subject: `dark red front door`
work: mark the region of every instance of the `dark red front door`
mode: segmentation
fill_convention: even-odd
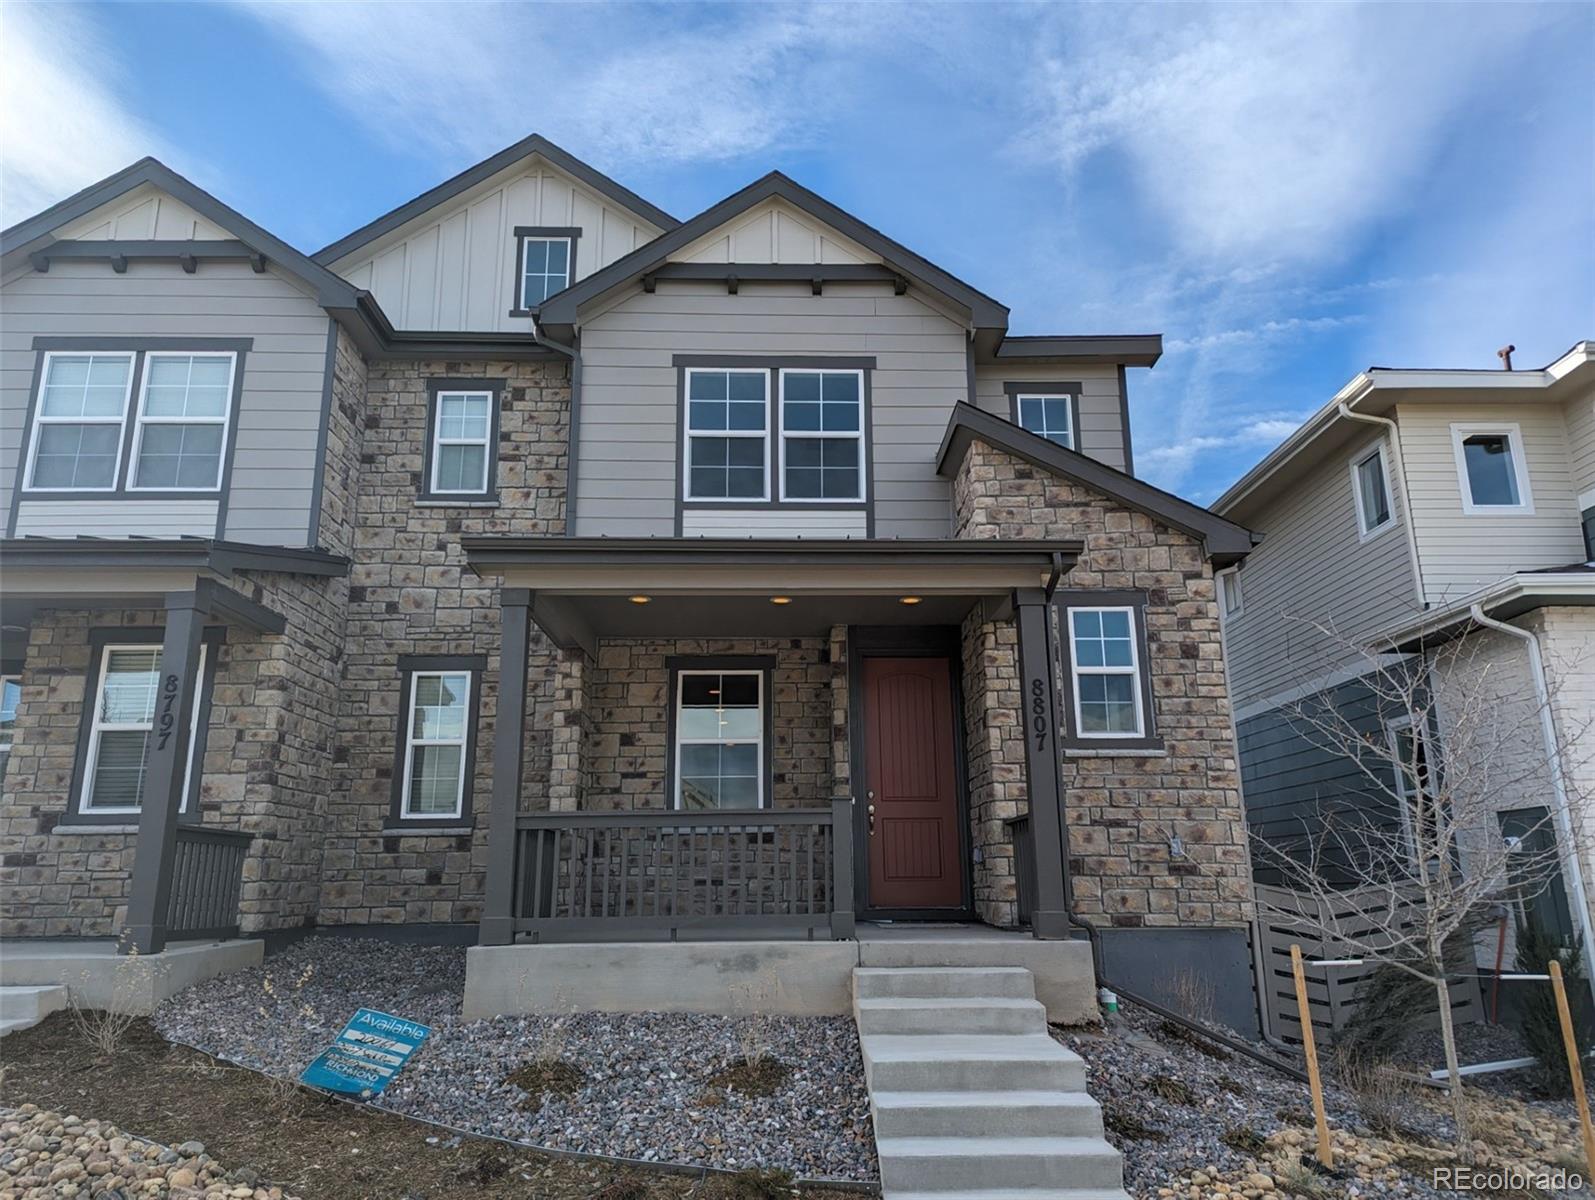
[[[936,658],[864,658],[863,663],[866,776],[866,803],[874,805],[873,831],[868,833],[869,904],[876,909],[963,907],[950,662]]]

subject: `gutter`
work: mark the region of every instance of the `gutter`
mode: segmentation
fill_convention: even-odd
[[[571,344],[562,343],[546,336],[538,320],[534,315],[532,337],[540,345],[568,357],[571,363],[571,394],[568,417],[567,444],[567,474],[565,490],[565,535],[573,536],[576,528],[580,421],[580,406],[583,364],[579,348],[579,338],[574,338]]]
[[[1403,520],[1417,599],[1420,609],[1427,610],[1429,606],[1426,595],[1418,545],[1414,528],[1404,456],[1397,423],[1389,418],[1354,412],[1348,400],[1340,400],[1336,410],[1342,418],[1382,426],[1387,430],[1400,481]]]
[[[1550,703],[1550,694],[1544,666],[1543,649],[1538,636],[1532,631],[1489,617],[1478,602],[1471,606],[1471,616],[1476,623],[1523,642],[1526,647],[1539,705],[1542,735],[1550,767],[1555,812],[1560,833],[1565,839],[1570,878],[1577,896],[1579,920],[1585,946],[1593,945],[1589,903],[1584,882],[1577,835],[1569,812],[1565,771]],[[1588,981],[1595,996],[1595,973]]]

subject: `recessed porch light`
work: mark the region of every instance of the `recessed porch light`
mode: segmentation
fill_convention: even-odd
[[[904,605],[912,606],[921,603],[922,597],[915,595],[901,597],[899,602]]]
[[[775,605],[785,605],[791,603],[791,598],[788,596],[771,596],[769,602]]]
[[[651,597],[646,595],[633,595],[628,597],[629,601],[634,604],[643,605],[651,602]]]

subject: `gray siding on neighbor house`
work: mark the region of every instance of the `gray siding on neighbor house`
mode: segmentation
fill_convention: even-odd
[[[967,396],[966,333],[957,323],[911,294],[895,295],[890,284],[830,284],[816,297],[808,284],[745,283],[735,295],[720,284],[661,281],[652,295],[639,290],[583,324],[576,534],[585,535],[671,535],[675,528],[678,444],[676,355],[873,357],[869,450],[873,454],[875,531],[877,537],[947,537],[951,531],[948,481],[936,475],[936,453],[954,405]],[[816,505],[815,535],[835,527],[818,518],[824,507]]]
[[[9,278],[0,291],[5,317],[0,333],[0,511],[9,514],[23,448],[24,427],[38,354],[32,347],[35,337],[194,338],[253,339],[245,358],[239,417],[230,433],[232,469],[223,536],[238,541],[295,546],[307,545],[321,419],[329,328],[328,314],[295,284],[272,269],[257,275],[245,262],[206,262],[191,276],[174,263],[135,260],[119,275],[106,262],[55,260],[47,273],[26,271]],[[127,507],[119,501],[109,510],[104,498],[85,497],[84,502],[67,501],[81,520],[73,532],[117,536],[128,534]],[[146,534],[196,520],[196,514],[153,499],[145,503],[165,505]],[[35,520],[56,529],[66,527],[57,502],[40,509],[26,499]]]
[[[1118,368],[1110,365],[1057,365],[1001,363],[978,366],[976,370],[976,405],[1005,419],[1012,419],[1011,403],[1005,385],[1032,382],[1077,382],[1081,384],[1079,407],[1079,437],[1076,449],[1118,470],[1126,470],[1126,452],[1130,435],[1124,420]]]
[[[1569,454],[1572,473],[1572,484],[1576,495],[1583,496],[1595,490],[1595,389],[1589,389],[1567,401],[1564,408],[1568,433]]]

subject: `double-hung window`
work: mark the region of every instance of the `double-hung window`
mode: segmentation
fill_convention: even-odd
[[[6,769],[13,746],[14,731],[20,699],[20,679],[15,676],[0,676],[0,785],[2,785]]]
[[[768,450],[770,372],[762,370],[686,368],[686,395],[684,500],[765,501],[769,499]]]
[[[134,446],[131,491],[208,491],[220,488],[236,358],[231,354],[181,354],[153,351],[146,354]]]
[[[568,237],[548,237],[526,236],[521,240],[520,285],[520,304],[523,309],[535,309],[548,298],[569,286],[574,241]]]
[[[1529,514],[1534,511],[1520,428],[1515,424],[1491,425],[1455,424],[1451,426],[1454,453],[1461,487],[1463,512],[1470,515],[1503,514]]]
[[[865,500],[864,443],[864,373],[860,370],[780,370],[782,501],[835,501],[858,502]]]
[[[485,495],[490,489],[489,469],[495,397],[491,392],[439,390],[436,395],[431,463],[430,491],[437,494]]]
[[[106,645],[101,652],[91,720],[79,810],[84,815],[127,815],[139,813],[142,806],[159,689],[161,647],[157,644]],[[207,647],[202,645],[198,662],[198,679],[191,717],[188,757],[184,769],[181,811],[187,811],[192,774],[198,746]]]
[[[1138,739],[1147,737],[1136,610],[1131,606],[1116,607],[1070,607],[1067,611],[1076,735],[1080,740],[1113,739]]]
[[[1388,473],[1383,445],[1379,444],[1352,459],[1351,475],[1360,538],[1365,540],[1389,526],[1393,521]]]
[[[466,774],[470,736],[473,674],[468,670],[419,670],[411,673],[400,816],[407,819],[437,820],[463,818],[467,783]]]
[[[1075,449],[1074,412],[1074,397],[1069,394],[1018,392],[1014,398],[1017,423],[1029,431],[1070,449]]]
[[[688,810],[761,808],[767,801],[764,795],[765,721],[764,671],[760,670],[683,670],[675,675],[675,808]]]
[[[117,487],[122,441],[133,380],[135,359],[133,353],[47,353],[43,364],[26,483],[27,489],[57,491],[114,491]]]

